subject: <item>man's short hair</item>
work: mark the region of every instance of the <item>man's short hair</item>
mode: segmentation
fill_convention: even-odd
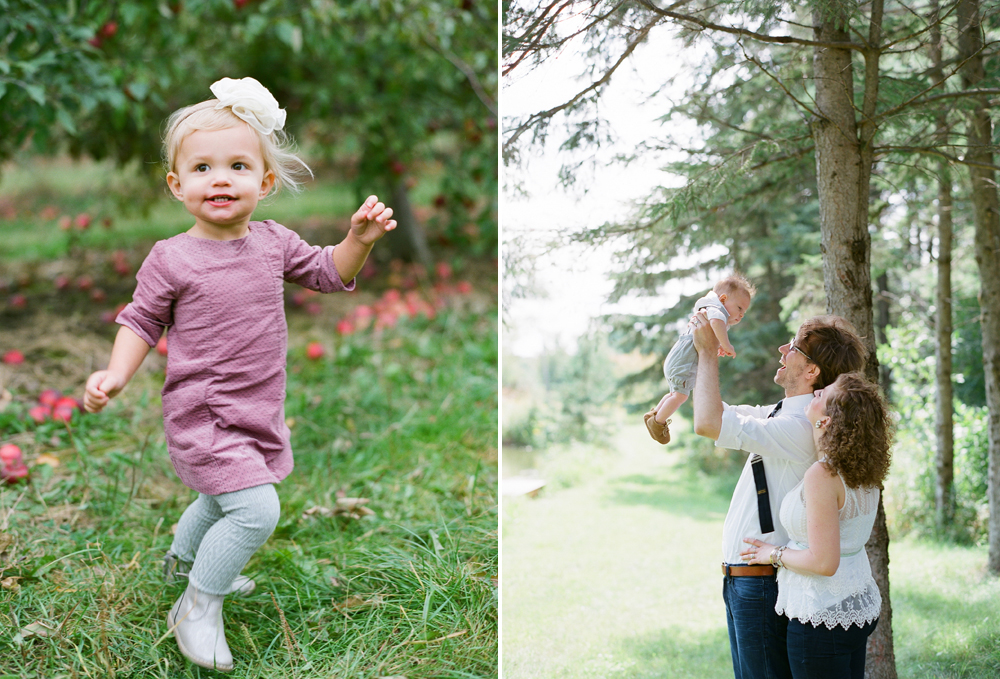
[[[800,327],[796,337],[796,345],[821,370],[813,385],[813,389],[821,389],[833,383],[840,374],[863,370],[867,357],[867,351],[862,340],[852,325],[845,319],[836,315],[825,315],[812,318],[804,322]]]
[[[744,292],[752,301],[756,293],[756,287],[750,280],[741,274],[734,272],[734,273],[719,281],[714,285],[713,290],[717,295],[725,294],[729,296],[738,291]]]

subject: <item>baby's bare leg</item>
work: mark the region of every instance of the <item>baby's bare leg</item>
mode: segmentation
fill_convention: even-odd
[[[658,423],[662,424],[666,423],[667,419],[688,399],[688,395],[677,392],[670,392],[663,397],[657,406],[654,418]]]

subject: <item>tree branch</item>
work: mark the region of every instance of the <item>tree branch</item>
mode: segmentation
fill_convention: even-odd
[[[713,23],[692,15],[682,14],[659,8],[649,0],[637,0],[640,4],[658,15],[683,22],[692,23],[701,28],[753,39],[761,42],[781,44],[792,44],[805,46],[824,47],[839,49],[851,49],[863,52],[864,46],[852,42],[840,43],[830,43],[820,42],[788,36],[773,36],[743,29]]]
[[[512,134],[503,145],[503,152],[505,156],[523,133],[539,123],[574,105],[589,93],[608,83],[613,74],[645,38],[653,27],[661,21],[657,19],[646,24],[640,29],[619,58],[602,77],[576,94],[569,100],[548,110],[532,114],[526,121],[515,128]]]
[[[972,161],[968,161],[958,157],[950,155],[932,147],[892,146],[880,146],[875,148],[876,153],[900,152],[911,153],[917,153],[925,155],[930,155],[942,158],[954,163],[971,167],[975,167],[1000,171],[1000,166],[984,163],[979,163]]]
[[[514,63],[503,69],[502,76],[506,76],[517,66],[533,51],[539,51],[543,48],[550,49],[559,47],[576,37],[588,31],[597,24],[605,20],[625,4],[625,0],[621,0],[604,13],[597,16],[590,22],[580,29],[550,44],[544,45],[539,44],[542,38],[556,21],[555,15],[546,22],[546,28],[540,32],[530,45],[520,50],[521,54]],[[555,3],[553,1],[540,18],[533,23],[532,29],[539,24],[544,16]],[[572,4],[573,0],[568,0],[557,10],[556,14],[560,13],[566,7]],[[530,29],[525,31],[523,35],[528,35]],[[682,4],[691,0],[683,0]]]
[[[976,56],[972,55],[957,64],[947,76],[935,82],[906,101],[877,115],[875,120],[880,121],[911,106],[921,105],[937,100],[965,96],[972,96],[976,93],[987,94],[998,93],[992,90],[968,90],[956,93],[947,93],[930,97],[917,101],[923,95],[941,86],[960,71],[970,59]]]
[[[763,64],[754,57],[748,55],[741,42],[737,41],[740,47],[745,59],[753,64],[766,75],[772,79],[785,93],[785,94],[797,104],[812,115],[818,118],[824,117],[801,101],[794,95],[790,91],[778,77],[770,73]]]
[[[457,68],[466,78],[477,96],[495,118],[498,116],[498,112],[496,103],[485,90],[476,73],[467,63],[451,51],[438,44],[436,40],[433,36],[425,37],[425,42],[433,49],[443,56]]]

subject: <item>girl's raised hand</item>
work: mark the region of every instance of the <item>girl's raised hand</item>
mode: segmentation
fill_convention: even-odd
[[[393,210],[385,206],[375,195],[371,195],[351,218],[351,230],[364,245],[371,245],[389,231],[393,230],[398,223],[392,219]]]

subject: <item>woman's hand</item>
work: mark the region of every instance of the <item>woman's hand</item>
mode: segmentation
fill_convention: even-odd
[[[392,209],[379,202],[377,196],[371,194],[351,218],[351,230],[361,243],[367,246],[371,246],[387,232],[396,228],[397,222],[391,218],[393,213]]]
[[[749,565],[771,565],[770,559],[772,552],[778,547],[754,538],[745,538],[744,542],[752,546],[741,552],[741,558]]]

